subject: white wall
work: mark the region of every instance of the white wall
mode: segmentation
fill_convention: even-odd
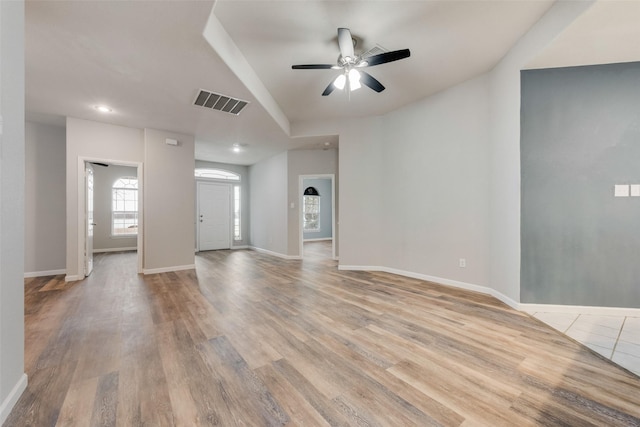
[[[288,251],[287,231],[289,212],[295,210],[288,207],[288,176],[287,171],[288,153],[284,152],[249,167],[250,197],[251,210],[250,215],[251,230],[250,235],[251,247],[268,251],[280,256],[287,257]]]
[[[384,266],[400,270],[482,286],[489,285],[488,255],[489,247],[489,190],[488,186],[489,102],[488,78],[481,76],[380,118],[382,163],[376,173],[382,175],[381,190],[383,197],[380,214],[381,230],[385,236],[380,243],[385,251]],[[459,268],[460,258],[466,259],[466,268]]]
[[[65,179],[66,157],[66,132],[64,127],[27,122],[25,128],[25,244],[24,271],[26,276],[37,276],[51,274],[59,274],[65,271],[66,225],[66,188]]]
[[[341,250],[340,263],[343,268],[382,267],[397,271],[484,286],[488,284],[488,250],[489,246],[488,219],[488,173],[489,97],[487,76],[482,76],[386,115],[354,124],[345,132],[341,132],[340,144],[341,202]],[[459,268],[459,258],[466,258],[467,268]]]
[[[168,271],[182,269],[194,268],[195,218],[194,137],[185,135],[150,129],[144,129],[144,223],[144,272]],[[168,138],[178,140],[178,146],[167,145],[164,141]]]
[[[78,163],[80,157],[106,161],[110,163],[127,162],[144,162],[144,145],[143,130],[95,122],[68,117],[66,126],[67,132],[66,173],[67,216],[66,229],[67,243],[66,260],[67,278],[72,281],[84,277],[83,266],[79,264],[78,237],[78,215],[79,203],[78,192]]]
[[[384,247],[379,233],[384,223],[382,213],[385,195],[380,190],[383,186],[384,174],[382,173],[384,164],[383,151],[382,125],[379,116],[351,121],[342,125],[340,132],[339,193],[340,214],[339,219],[340,226],[339,231],[340,266],[383,266],[385,262],[385,253],[396,249]]]
[[[338,178],[337,174],[338,170],[338,153],[336,149],[329,149],[327,150],[292,150],[288,152],[288,202],[290,207],[292,203],[295,208],[289,208],[287,232],[288,234],[288,250],[287,254],[291,256],[300,256],[300,234],[301,226],[300,222],[301,216],[300,206],[301,196],[299,185],[299,175],[311,175],[332,174],[336,175],[335,180],[337,186]],[[338,215],[338,205],[336,202],[336,215]]]
[[[24,1],[0,1],[0,117],[2,124],[0,131],[0,387],[0,424],[3,423],[17,400],[26,387],[27,379],[24,373],[24,225],[24,170],[25,164],[24,79]]]
[[[130,237],[112,236],[111,233],[113,185],[119,178],[128,177],[137,178],[137,168],[128,166],[114,165],[105,166],[93,165],[94,173],[94,221],[95,223],[93,240],[94,244],[94,251],[98,252],[111,249],[136,249],[137,245],[137,236]]]

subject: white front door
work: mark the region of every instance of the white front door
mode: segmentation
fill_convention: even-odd
[[[85,197],[86,201],[85,212],[86,224],[85,231],[86,229],[85,250],[85,276],[89,276],[91,274],[93,267],[93,238],[95,222],[94,221],[94,172],[91,164],[85,162]]]
[[[203,182],[198,182],[198,190],[197,194],[198,200],[198,249],[201,251],[223,249],[229,249],[231,245],[231,185],[227,184]]]

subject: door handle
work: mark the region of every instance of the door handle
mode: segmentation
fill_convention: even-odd
[[[91,223],[90,225],[94,226],[98,225],[96,223]]]

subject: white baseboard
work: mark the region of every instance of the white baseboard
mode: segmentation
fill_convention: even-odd
[[[322,241],[331,241],[334,239],[330,237],[326,238],[317,238],[303,239],[303,242],[307,242]]]
[[[519,309],[519,305],[517,302],[503,294],[489,287],[462,282],[418,273],[380,266],[365,266],[339,265],[337,269],[342,270],[373,271],[379,271],[436,283],[457,288],[468,290],[490,295],[501,301],[511,307],[517,310]]]
[[[185,270],[195,269],[195,264],[191,264],[189,265],[175,266],[150,269],[143,269],[143,274],[147,275],[148,274],[152,274],[169,272]]]
[[[257,252],[289,260],[298,260],[303,259],[299,256],[297,256],[287,255],[272,251],[252,246],[249,246],[249,249],[253,250]]]
[[[66,275],[65,278],[65,282],[78,281],[84,279],[84,276],[76,275]]]
[[[247,245],[242,245],[238,246],[233,246],[232,245],[231,250],[236,250],[249,249],[249,246]]]
[[[125,247],[121,248],[111,248],[97,249],[93,249],[93,252],[96,253],[118,252],[135,251],[137,251],[137,247]]]
[[[4,400],[0,406],[0,426],[4,423],[8,417],[11,411],[26,388],[28,383],[27,375],[23,373],[22,375],[11,391],[8,395]]]
[[[573,313],[577,314],[600,315],[621,316],[640,317],[640,308],[603,307],[597,306],[558,305],[550,304],[538,304],[522,303],[519,304],[520,310],[530,314],[541,312]]]
[[[52,276],[56,275],[65,274],[66,273],[66,269],[61,269],[57,270],[49,270],[43,271],[29,272],[25,272],[24,274],[24,278],[42,277],[47,276]]]

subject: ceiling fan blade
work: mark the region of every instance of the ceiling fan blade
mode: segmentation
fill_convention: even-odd
[[[353,41],[350,30],[346,28],[338,28],[338,42],[342,58],[355,58],[354,50]]]
[[[327,96],[332,93],[335,88],[334,81],[332,80],[331,82],[326,88],[322,94],[322,96]]]
[[[386,89],[385,88],[379,81],[369,74],[361,70],[359,72],[361,75],[360,82],[377,92],[381,92]]]
[[[367,66],[373,66],[395,61],[400,60],[406,58],[410,56],[410,49],[402,49],[404,50],[399,50],[378,54],[365,59]]]
[[[294,65],[293,64],[292,69],[330,69],[334,67],[335,67],[335,65],[329,64],[306,64],[304,65]]]

